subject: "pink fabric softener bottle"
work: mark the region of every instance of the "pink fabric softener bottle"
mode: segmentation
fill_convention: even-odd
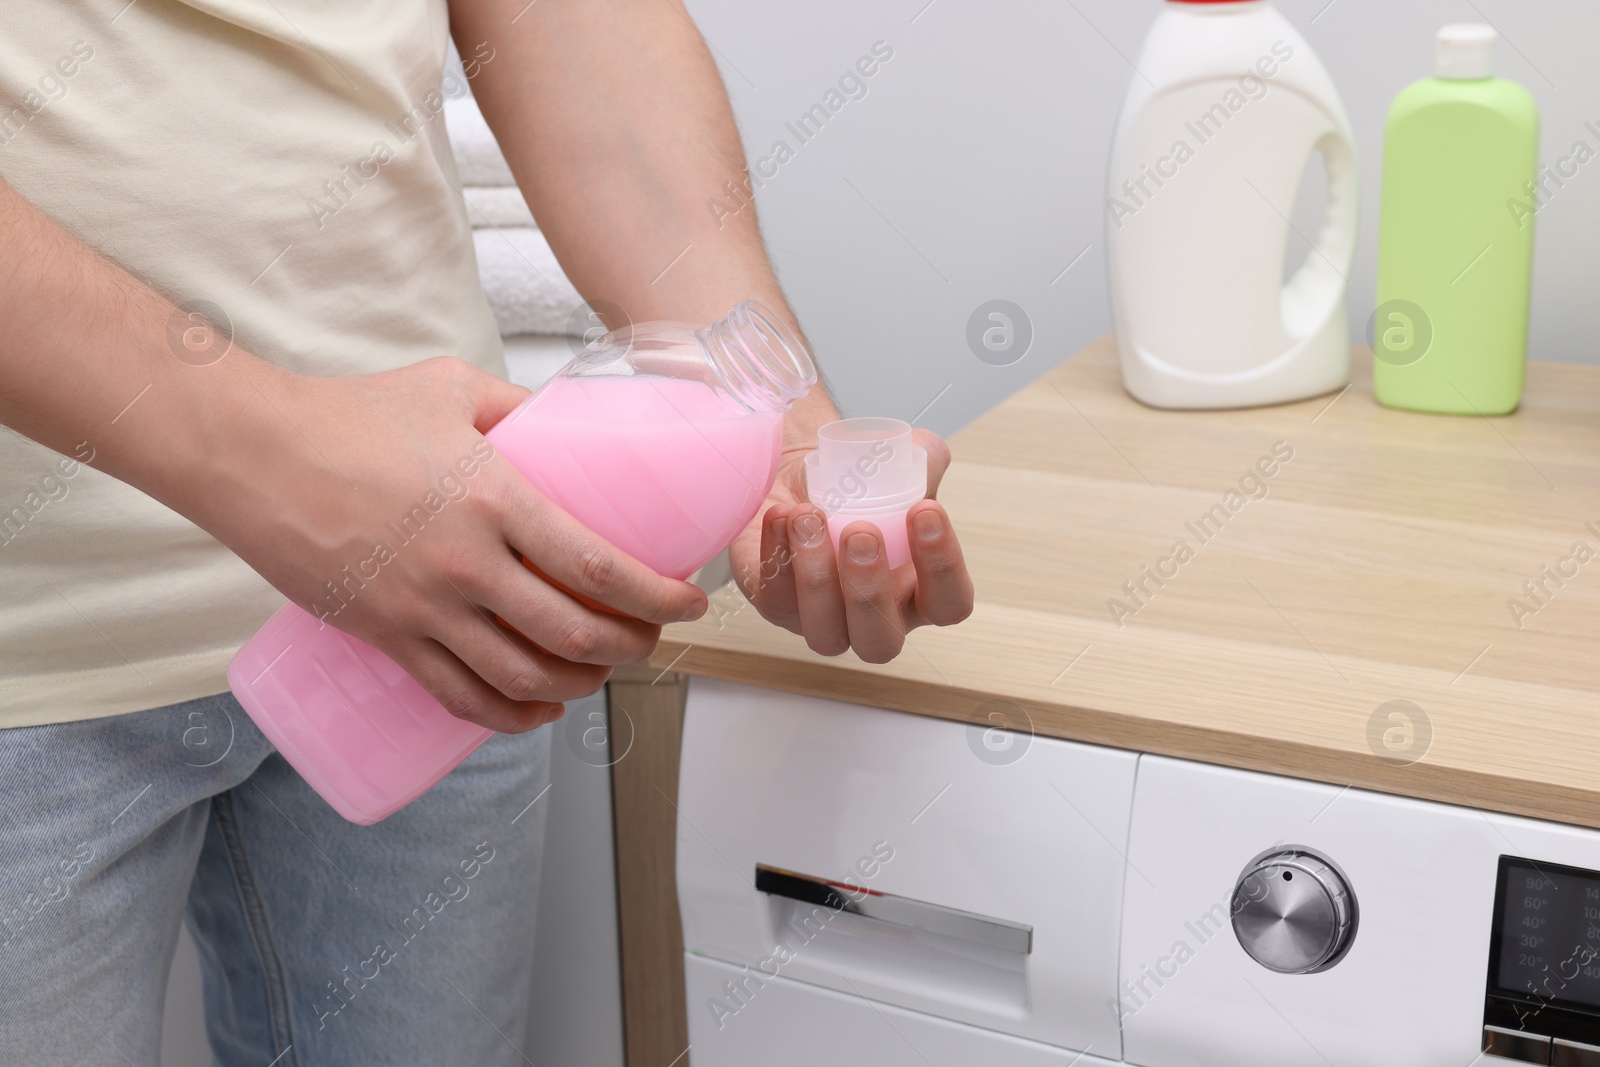
[[[746,301],[709,328],[655,322],[612,331],[592,344],[485,435],[499,453],[553,502],[602,537],[666,577],[686,578],[730,543],[759,509],[776,476],[783,413],[816,382],[816,371],[801,341],[780,319],[758,304]],[[239,651],[228,667],[229,687],[260,729],[307,782],[345,818],[360,825],[377,822],[421,795],[493,734],[454,716],[386,655],[293,604],[286,605]]]

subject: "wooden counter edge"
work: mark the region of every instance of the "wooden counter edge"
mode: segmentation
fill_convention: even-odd
[[[1036,735],[1260,772],[1595,829],[1600,828],[1600,796],[1589,791],[1434,764],[1383,759],[1375,755],[1077,707],[1007,698],[1028,714]],[[663,638],[651,660],[654,671],[670,668],[679,675],[702,676],[776,690],[962,722],[974,722],[973,710],[994,695],[940,684],[867,673],[841,663],[806,661],[745,651],[718,650]]]

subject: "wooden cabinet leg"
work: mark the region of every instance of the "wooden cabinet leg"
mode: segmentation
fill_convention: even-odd
[[[688,677],[638,665],[617,669],[607,687],[613,764],[612,780],[626,1067],[689,1067],[682,933],[675,878],[675,848],[679,763]]]

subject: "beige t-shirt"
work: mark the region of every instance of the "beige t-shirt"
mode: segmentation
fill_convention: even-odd
[[[136,0],[8,0],[0,43],[0,175],[77,237],[173,298],[232,324],[236,345],[297,372],[325,376],[371,373],[450,353],[503,376],[502,347],[479,284],[470,231],[444,126],[440,82],[449,38],[445,0]],[[223,692],[226,662],[285,599],[212,537],[134,488],[0,428],[0,726],[32,725],[124,713]]]

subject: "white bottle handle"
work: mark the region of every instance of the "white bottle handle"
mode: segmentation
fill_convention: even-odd
[[[1322,152],[1327,178],[1327,196],[1323,221],[1305,262],[1284,285],[1281,296],[1284,327],[1291,337],[1304,338],[1316,332],[1331,314],[1340,308],[1347,287],[1357,233],[1359,200],[1359,176],[1352,146],[1346,136],[1338,130],[1332,130],[1317,141],[1312,150]]]

